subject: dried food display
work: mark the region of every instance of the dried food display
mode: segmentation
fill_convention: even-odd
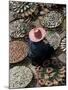
[[[63,15],[62,14],[56,11],[51,11],[46,15],[48,16],[46,16],[42,19],[41,23],[44,27],[53,28],[57,27],[62,23],[63,17],[62,19]]]
[[[65,77],[65,75],[66,71],[65,66],[63,66],[59,69],[58,67],[57,69],[52,67],[42,68],[43,69],[40,68],[39,68],[37,73],[38,77],[37,75],[38,79],[38,83],[42,86],[53,86],[57,85],[57,87],[60,83],[63,84]],[[41,74],[40,76],[38,75]],[[39,70],[41,69],[41,71]]]
[[[27,56],[28,50],[28,46],[22,41],[11,41],[9,45],[9,59],[10,61],[8,62],[12,63],[16,63],[21,61]]]
[[[16,18],[22,18],[27,17],[31,15],[35,12],[36,12],[37,8],[37,4],[36,3],[28,2],[21,2],[15,1],[17,2],[13,1],[10,1],[9,5],[10,4],[9,10],[10,9],[11,12],[13,12],[13,16]]]
[[[45,3],[28,2],[16,1],[9,1],[9,77],[10,75],[9,82],[9,88],[15,88],[13,89],[20,88],[40,87],[59,86],[66,85],[66,5],[64,4]],[[50,51],[54,50],[53,51],[53,52]],[[50,49],[48,48],[51,47]],[[36,61],[38,62],[35,62]]]
[[[10,83],[10,88],[22,88],[27,86],[31,81],[33,77],[32,71],[28,68],[24,66],[15,66],[14,68],[10,69],[10,81],[9,85]]]
[[[61,42],[60,47],[63,52],[66,51],[66,38],[63,38]]]

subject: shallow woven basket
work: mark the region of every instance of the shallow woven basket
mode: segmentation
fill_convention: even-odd
[[[12,88],[21,88],[25,87],[32,81],[33,75],[32,71],[27,67],[23,66],[16,66],[11,69],[10,70],[10,78],[9,87]]]
[[[15,41],[11,41],[9,44],[9,63],[16,63],[21,61],[27,56],[28,52],[28,47],[25,42],[21,41],[17,41],[19,40]]]

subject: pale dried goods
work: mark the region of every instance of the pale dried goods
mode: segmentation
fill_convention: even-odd
[[[32,71],[28,68],[24,66],[16,66],[12,68],[11,67],[9,74],[10,72],[10,76],[9,80],[10,80],[9,84],[10,88],[22,88],[27,86],[31,81],[33,76]]]
[[[44,27],[53,28],[58,27],[62,22],[63,18],[62,14],[56,11],[51,11],[46,15],[48,16],[44,16],[44,17],[41,22],[41,23]]]

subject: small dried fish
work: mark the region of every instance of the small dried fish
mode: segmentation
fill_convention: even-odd
[[[58,77],[62,78],[66,76],[65,75],[63,72],[62,74],[58,74]]]
[[[63,38],[60,44],[60,48],[63,52],[66,51],[66,38]]]
[[[52,86],[53,84],[51,81],[47,80],[45,80],[45,86]]]
[[[51,72],[53,73],[50,73],[49,77],[51,78],[52,77],[55,75],[55,72]]]
[[[34,14],[32,13],[36,12],[37,8],[37,4],[35,3],[30,2],[26,2],[16,1],[17,2],[13,1],[10,1],[9,4],[9,10],[13,12],[16,19],[17,18],[19,18],[24,17],[22,18],[27,17],[29,17],[27,16]],[[19,16],[20,17],[18,17],[18,16]]]
[[[49,79],[49,78],[48,74],[45,74],[44,77],[45,80]]]
[[[48,74],[52,72],[53,70],[53,68],[49,67],[46,69],[46,73],[48,73]]]
[[[53,83],[54,85],[58,85],[59,82],[55,79],[54,78]]]

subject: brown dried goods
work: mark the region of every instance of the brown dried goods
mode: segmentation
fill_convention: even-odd
[[[8,62],[12,63],[16,63],[22,61],[27,55],[28,50],[28,46],[22,41],[11,41],[9,47],[9,57],[10,61]]]

